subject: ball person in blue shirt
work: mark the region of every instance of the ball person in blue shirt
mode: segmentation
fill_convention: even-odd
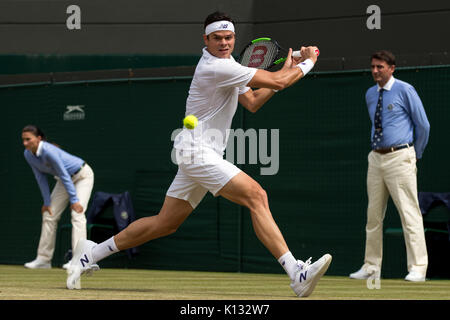
[[[366,279],[370,277],[379,278],[381,273],[383,237],[383,221],[387,206],[387,202],[390,195],[400,215],[407,253],[407,263],[408,273],[404,280],[418,282],[425,281],[428,261],[422,216],[418,201],[416,160],[421,158],[428,141],[430,126],[422,102],[413,86],[392,76],[395,70],[395,57],[391,52],[383,50],[372,54],[371,63],[372,76],[377,84],[367,90],[366,101],[370,118],[372,123],[371,134],[371,151],[368,156],[367,188],[368,198],[365,257],[363,267],[358,271],[349,275],[352,279]]]
[[[25,148],[24,157],[32,169],[40,189],[43,199],[43,205],[41,209],[42,217],[42,227],[36,259],[23,265],[30,269],[43,268],[51,268],[51,262],[55,248],[57,225],[62,213],[70,202],[71,212],[72,234],[72,250],[80,239],[86,239],[86,220],[85,213],[90,197],[94,182],[94,175],[92,169],[80,158],[66,152],[57,146],[46,141],[45,134],[37,127],[33,125],[28,125],[22,129],[22,140]],[[57,181],[52,192],[50,194],[47,175],[53,175]],[[67,268],[68,263],[62,267]]]

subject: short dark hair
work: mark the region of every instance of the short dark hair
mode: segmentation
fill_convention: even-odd
[[[396,62],[394,54],[392,52],[385,50],[381,50],[372,54],[371,59],[376,59],[384,61],[389,65],[392,66],[392,65],[396,65]]]
[[[43,131],[38,127],[34,125],[27,125],[22,129],[22,133],[25,132],[29,132],[33,134],[34,136],[39,137],[39,135],[42,139],[42,140],[46,141],[46,137]]]
[[[234,22],[230,16],[223,12],[217,11],[212,13],[207,16],[204,22],[204,27],[206,30],[207,25],[217,21],[221,21],[223,20],[232,22],[234,25]]]

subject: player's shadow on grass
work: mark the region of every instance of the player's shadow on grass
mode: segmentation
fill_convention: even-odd
[[[150,293],[156,293],[161,290],[153,289],[142,289],[136,288],[132,289],[124,288],[83,288],[79,290],[72,290],[73,292],[94,291],[105,291],[124,292],[131,292]],[[61,289],[61,287],[55,287],[55,289]],[[64,287],[63,289],[67,291],[68,289]]]
[[[90,291],[109,292],[107,291],[116,292],[123,292],[142,293],[159,294],[157,293],[164,294],[168,294],[168,291],[164,290],[156,289],[150,289],[128,288],[108,288],[83,288],[80,290],[70,290],[76,292],[86,292]],[[289,295],[277,295],[277,296],[265,294],[259,294],[258,296],[263,300],[267,299],[272,300],[283,300],[298,299],[297,297]],[[228,293],[222,291],[217,293],[217,295],[223,296],[226,301],[226,296],[231,296],[233,300],[240,299],[236,296],[242,296],[243,300],[246,300],[248,297],[248,293],[238,293],[232,292]],[[189,292],[193,295],[204,295],[204,292]],[[61,287],[57,287],[59,288],[54,289],[61,289]],[[63,289],[67,291],[64,287]]]

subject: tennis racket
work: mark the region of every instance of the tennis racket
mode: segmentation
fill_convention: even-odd
[[[285,61],[288,51],[282,47],[274,40],[270,38],[259,38],[250,42],[242,51],[239,58],[239,63],[242,65],[255,68],[267,70]],[[293,51],[292,56],[295,57],[301,57],[300,51]],[[317,57],[319,54],[319,50],[316,50]]]

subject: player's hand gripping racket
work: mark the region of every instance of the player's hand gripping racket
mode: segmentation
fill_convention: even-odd
[[[242,51],[240,55],[239,61],[242,65],[255,68],[267,70],[285,61],[288,51],[280,46],[276,41],[270,38],[259,38],[250,42]],[[300,51],[294,51],[292,54],[293,57],[301,57]],[[319,50],[316,50],[317,57],[319,54]]]

